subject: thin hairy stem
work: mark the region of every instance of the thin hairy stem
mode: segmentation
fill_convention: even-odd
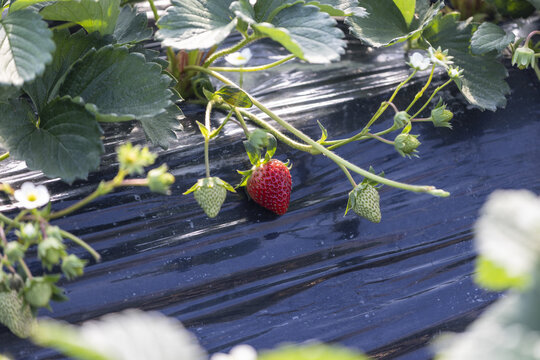
[[[235,52],[239,50],[248,44],[258,39],[257,37],[247,37],[235,45],[229,48],[219,51],[216,52],[211,56],[208,59],[202,66],[205,68],[209,67],[214,61],[221,57]]]
[[[203,135],[205,140],[204,147],[204,157],[205,161],[206,177],[210,177],[209,156],[209,137],[204,134]],[[213,101],[209,101],[206,108],[205,117],[205,124],[206,130],[207,128],[210,133],[210,116],[214,102]]]
[[[99,253],[95,250],[87,243],[83,240],[76,236],[66,231],[62,230],[60,230],[60,234],[61,234],[63,238],[66,238],[85,249],[85,250],[91,254],[94,259],[98,262],[102,259]]]
[[[430,84],[432,80],[434,73],[436,65],[434,64],[433,64],[428,80],[423,88],[417,93],[412,101],[406,109],[405,111],[408,112],[417,101],[418,99],[422,97],[425,91],[426,91]]]
[[[340,164],[338,164],[338,165],[345,174],[347,178],[350,182],[354,189],[357,185],[354,179],[347,168],[344,166]]]
[[[154,16],[155,22],[157,22],[159,18],[159,15],[156,7],[153,0],[148,0],[150,6]]]
[[[295,55],[290,55],[275,62],[265,65],[258,66],[254,67],[209,67],[209,69],[214,71],[221,72],[242,72],[240,73],[249,72],[253,72],[266,70],[276,66],[278,66],[286,62],[295,58]]]
[[[431,95],[424,104],[411,118],[413,119],[415,118],[428,106],[435,95],[446,86],[452,82],[454,80],[450,79],[435,89]]]
[[[6,159],[11,155],[9,154],[11,153],[7,152],[1,155],[0,156],[0,161],[2,161]]]

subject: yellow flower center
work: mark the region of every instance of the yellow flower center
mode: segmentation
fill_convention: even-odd
[[[438,51],[435,55],[435,57],[439,60],[443,61],[447,58],[446,57],[443,53],[439,52]]]
[[[27,195],[27,200],[31,202],[33,202],[37,200],[37,195],[35,193],[31,193]]]

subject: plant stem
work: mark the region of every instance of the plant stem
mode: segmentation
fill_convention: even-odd
[[[235,45],[229,48],[219,51],[215,52],[202,66],[205,68],[209,67],[214,61],[220,57],[233,53],[239,50],[243,47],[258,39],[255,37],[247,37]]]
[[[246,136],[246,138],[249,138],[250,133],[249,129],[248,129],[243,116],[238,109],[238,108],[235,107],[231,109],[234,109],[235,115]]]
[[[232,115],[234,111],[231,109],[219,127],[215,130],[211,132],[210,133],[210,139],[216,137],[226,124],[231,118]],[[244,131],[245,133],[245,130]]]
[[[340,164],[337,165],[342,169],[342,170],[345,174],[348,179],[353,187],[354,189],[357,185],[354,179],[347,168]]]
[[[331,150],[343,145],[352,141],[356,141],[369,139],[371,138],[370,136],[366,134],[359,137],[356,135],[350,138],[337,140],[325,141],[321,144],[326,145],[332,145],[327,148]],[[384,135],[397,129],[393,126],[391,126],[391,127],[379,132],[378,132],[373,135],[377,135],[379,136]],[[350,140],[353,139],[354,137],[354,140]]]
[[[75,22],[65,22],[67,23],[60,24],[56,26],[49,28],[52,30],[59,30],[73,27],[74,26],[79,25]]]
[[[528,47],[528,44],[534,35],[539,34],[540,34],[540,30],[534,30],[536,31],[532,31],[527,37],[525,41],[524,47]]]
[[[454,80],[450,79],[435,89],[432,94],[427,100],[423,106],[413,115],[412,114],[411,119],[413,119],[417,116],[428,106],[435,95],[446,86],[452,82]]]
[[[263,112],[295,136],[311,146],[335,162],[336,164],[341,165],[365,177],[386,185],[414,192],[427,193],[432,195],[444,197],[449,196],[449,193],[445,191],[432,186],[414,185],[407,184],[388,179],[372,173],[353,164],[339,156],[311,138],[282,119],[267,108],[256,99],[244,91],[254,105],[258,107]],[[190,68],[204,72],[212,76],[226,84],[238,89],[238,86],[222,75],[206,68],[197,66],[190,66]]]
[[[271,68],[282,64],[296,57],[295,55],[290,55],[275,62],[265,65],[258,66],[254,67],[209,67],[210,70],[221,72],[242,72],[240,73],[249,72],[254,72],[259,71],[266,70]]]
[[[62,217],[79,209],[83,207],[98,197],[106,194],[111,191],[114,187],[111,180],[108,182],[102,182],[95,191],[76,203],[64,209],[57,212],[54,212],[47,216],[47,220],[50,220]]]
[[[76,236],[66,231],[62,230],[60,230],[60,234],[63,235],[61,236],[70,240],[83,248],[92,255],[94,259],[98,262],[102,259],[99,253],[95,250],[87,243],[83,240]]]
[[[203,134],[205,142],[204,145],[204,157],[205,161],[206,177],[210,177],[209,156],[209,137],[204,134]],[[205,117],[205,126],[209,132],[211,132],[210,125],[211,127],[210,120],[210,116],[212,108],[214,101],[209,101],[206,108]]]
[[[32,280],[33,278],[33,276],[29,268],[24,260],[22,258],[18,260],[18,261],[26,275],[28,279]]]
[[[392,141],[382,138],[382,137],[375,134],[371,134],[369,133],[366,135],[372,138],[376,139],[382,142],[387,144],[394,145],[394,141]]]
[[[148,0],[150,6],[154,16],[155,22],[157,22],[159,18],[159,15],[156,7],[153,0]]]
[[[431,72],[428,79],[428,80],[425,85],[415,96],[413,100],[406,109],[405,111],[408,112],[416,102],[419,98],[421,98],[429,86],[432,80],[434,73],[434,72],[436,65],[434,64],[433,63]]]
[[[296,141],[290,138],[281,132],[270,124],[253,114],[243,109],[239,109],[239,112],[247,117],[256,124],[267,130],[275,136],[279,140],[285,144],[289,146],[298,150],[310,153],[314,155],[320,154],[320,151],[316,150],[311,146]]]
[[[1,155],[0,156],[0,161],[2,161],[6,159],[11,155],[9,154],[11,153],[7,152]]]

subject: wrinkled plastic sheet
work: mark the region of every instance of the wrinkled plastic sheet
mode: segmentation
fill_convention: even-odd
[[[53,305],[53,313],[43,309],[39,314],[75,324],[128,308],[158,311],[182,321],[210,353],[227,349],[237,343],[248,343],[261,350],[286,342],[301,342],[311,339],[338,343],[365,351],[376,359],[430,359],[429,342],[443,331],[460,331],[500,295],[480,290],[472,281],[476,253],[473,244],[474,223],[487,196],[496,189],[525,188],[540,194],[540,148],[540,91],[533,72],[510,69],[509,82],[513,90],[505,110],[480,112],[467,104],[454,86],[441,94],[455,114],[453,131],[426,123],[416,124],[413,131],[422,143],[419,160],[400,157],[391,146],[375,141],[351,144],[336,151],[361,167],[384,171],[390,179],[417,184],[431,184],[453,193],[446,199],[383,187],[381,191],[382,222],[376,225],[351,213],[344,217],[350,183],[332,161],[279,145],[276,158],[292,161],[293,192],[288,213],[278,217],[251,202],[243,193],[229,194],[218,218],[208,219],[191,196],[180,195],[204,174],[203,140],[194,122],[203,120],[203,107],[183,103],[185,130],[168,150],[159,150],[158,165],[166,162],[177,179],[168,198],[141,188],[123,188],[99,199],[78,212],[53,222],[88,241],[103,257],[102,263],[90,263],[83,278],[62,284],[70,301]],[[331,139],[353,136],[409,72],[399,46],[375,51],[350,39],[347,52],[340,63],[317,66],[294,61],[260,74],[246,74],[245,87],[268,107],[312,137],[320,137],[319,121],[328,129]],[[25,180],[46,184],[53,195],[53,209],[62,209],[89,194],[101,180],[113,178],[118,168],[113,149],[124,142],[145,143],[144,135],[136,123],[105,126],[105,154],[100,168],[85,181],[76,181],[72,187],[26,168],[23,162],[8,160],[0,163],[0,180],[18,188]],[[222,135],[210,143],[211,173],[235,185],[240,180],[236,170],[251,167],[242,145],[243,133],[234,123],[227,124]],[[16,359],[57,359],[62,357],[11,335],[6,328],[0,326],[0,353],[10,354]],[[255,56],[251,65],[267,63],[282,56],[275,46],[263,41],[252,45]],[[395,102],[402,109],[423,84],[426,77],[421,75],[404,88]],[[390,108],[373,128],[384,129],[393,123]],[[69,251],[90,260],[82,249],[72,246]],[[211,120],[216,127],[225,116],[217,112]],[[0,211],[14,210],[4,197]],[[29,265],[36,274],[42,270],[34,259]]]

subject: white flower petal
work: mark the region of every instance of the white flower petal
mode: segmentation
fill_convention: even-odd
[[[244,65],[251,59],[252,55],[251,51],[249,48],[245,48],[240,51],[241,52],[236,52],[225,56],[225,60],[229,63],[234,66],[242,66]]]
[[[230,350],[230,356],[231,356],[233,360],[257,360],[257,353],[255,349],[251,346],[246,344],[242,344],[234,347]]]
[[[210,360],[232,360],[231,356],[227,354],[221,353],[216,353],[211,356]]]

